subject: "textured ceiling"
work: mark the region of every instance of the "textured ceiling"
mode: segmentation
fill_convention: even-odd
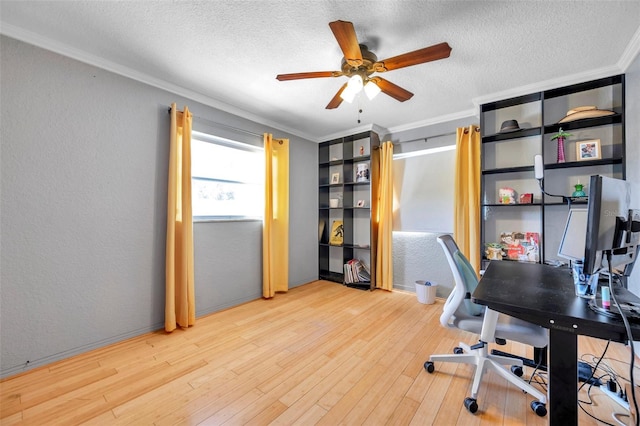
[[[8,35],[114,71],[314,141],[324,140],[374,125],[391,132],[477,113],[477,103],[622,72],[640,50],[640,1],[325,1],[60,1],[0,1],[0,32]],[[344,102],[335,111],[324,108],[347,78],[343,77],[278,82],[274,76],[283,73],[339,70],[342,54],[327,23],[338,19],[353,22],[359,40],[383,59],[445,41],[452,47],[451,58],[384,73],[383,77],[416,94],[403,104],[383,94],[370,101],[363,95],[351,105]]]

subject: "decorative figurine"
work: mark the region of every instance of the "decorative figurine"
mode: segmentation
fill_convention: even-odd
[[[499,191],[499,196],[498,203],[501,204],[516,204],[516,193],[512,188],[506,187],[504,188],[500,188]]]
[[[586,197],[586,193],[583,190],[583,185],[579,183],[575,184],[577,185],[574,185],[575,190],[572,194],[572,197],[576,198],[581,197]]]
[[[557,139],[557,163],[565,163],[564,143],[565,139],[573,135],[567,132],[563,131],[563,129],[559,127],[559,132],[555,135],[551,137],[551,141]]]
[[[490,243],[486,244],[486,249],[485,253],[487,257],[487,259],[492,260],[501,260],[503,259],[503,255],[502,250],[503,248],[501,244],[495,243]]]

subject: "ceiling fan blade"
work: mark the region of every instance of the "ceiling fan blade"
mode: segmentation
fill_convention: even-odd
[[[390,82],[387,80],[380,77],[374,77],[369,79],[374,82],[381,90],[384,93],[392,97],[401,102],[403,102],[409,99],[414,95],[410,92],[395,84]]]
[[[383,72],[428,62],[446,58],[450,56],[451,47],[445,42],[400,55],[387,59],[376,62],[373,67],[376,72]]]
[[[305,72],[301,73],[281,74],[277,75],[276,79],[280,81],[284,81],[302,79],[317,78],[332,77],[336,77],[344,75],[341,71],[321,71],[319,72]]]
[[[340,96],[347,86],[347,83],[345,83],[334,96],[326,107],[326,109],[334,109],[338,107],[342,102],[342,98]]]
[[[353,25],[351,22],[337,20],[339,21],[330,22],[329,25],[344,55],[346,62],[353,67],[358,67],[363,64],[363,60],[361,51]]]

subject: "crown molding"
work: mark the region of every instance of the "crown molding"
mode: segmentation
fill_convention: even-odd
[[[375,124],[367,124],[357,127],[348,129],[323,136],[319,140],[315,141],[319,143],[321,142],[330,141],[336,139],[361,133],[369,131],[373,131],[381,135],[380,130],[383,128]]]
[[[640,52],[640,26],[629,43],[626,48],[617,64],[624,73],[631,65]]]
[[[376,124],[372,124],[372,131],[376,132],[380,137],[389,133],[389,131],[388,129],[383,127]]]
[[[316,137],[303,133],[296,129],[291,129],[216,99],[140,72],[122,65],[91,54],[85,51],[73,48],[67,45],[0,20],[0,34],[73,59],[85,63],[157,88],[192,100],[211,107],[272,128],[312,141],[317,141]]]
[[[396,133],[415,129],[449,122],[460,119],[469,118],[478,118],[479,114],[478,113],[479,109],[476,108],[467,110],[456,113],[449,114],[420,121],[406,124],[394,127],[388,129],[388,134]]]

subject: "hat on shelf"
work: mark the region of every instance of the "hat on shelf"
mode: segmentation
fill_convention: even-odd
[[[512,132],[516,131],[521,130],[517,121],[518,120],[507,120],[502,123],[500,129],[499,133],[503,133]]]
[[[601,110],[596,108],[596,106],[581,106],[568,111],[566,116],[557,123],[573,122],[572,121],[588,118],[592,118],[612,115],[616,113],[608,110]]]

